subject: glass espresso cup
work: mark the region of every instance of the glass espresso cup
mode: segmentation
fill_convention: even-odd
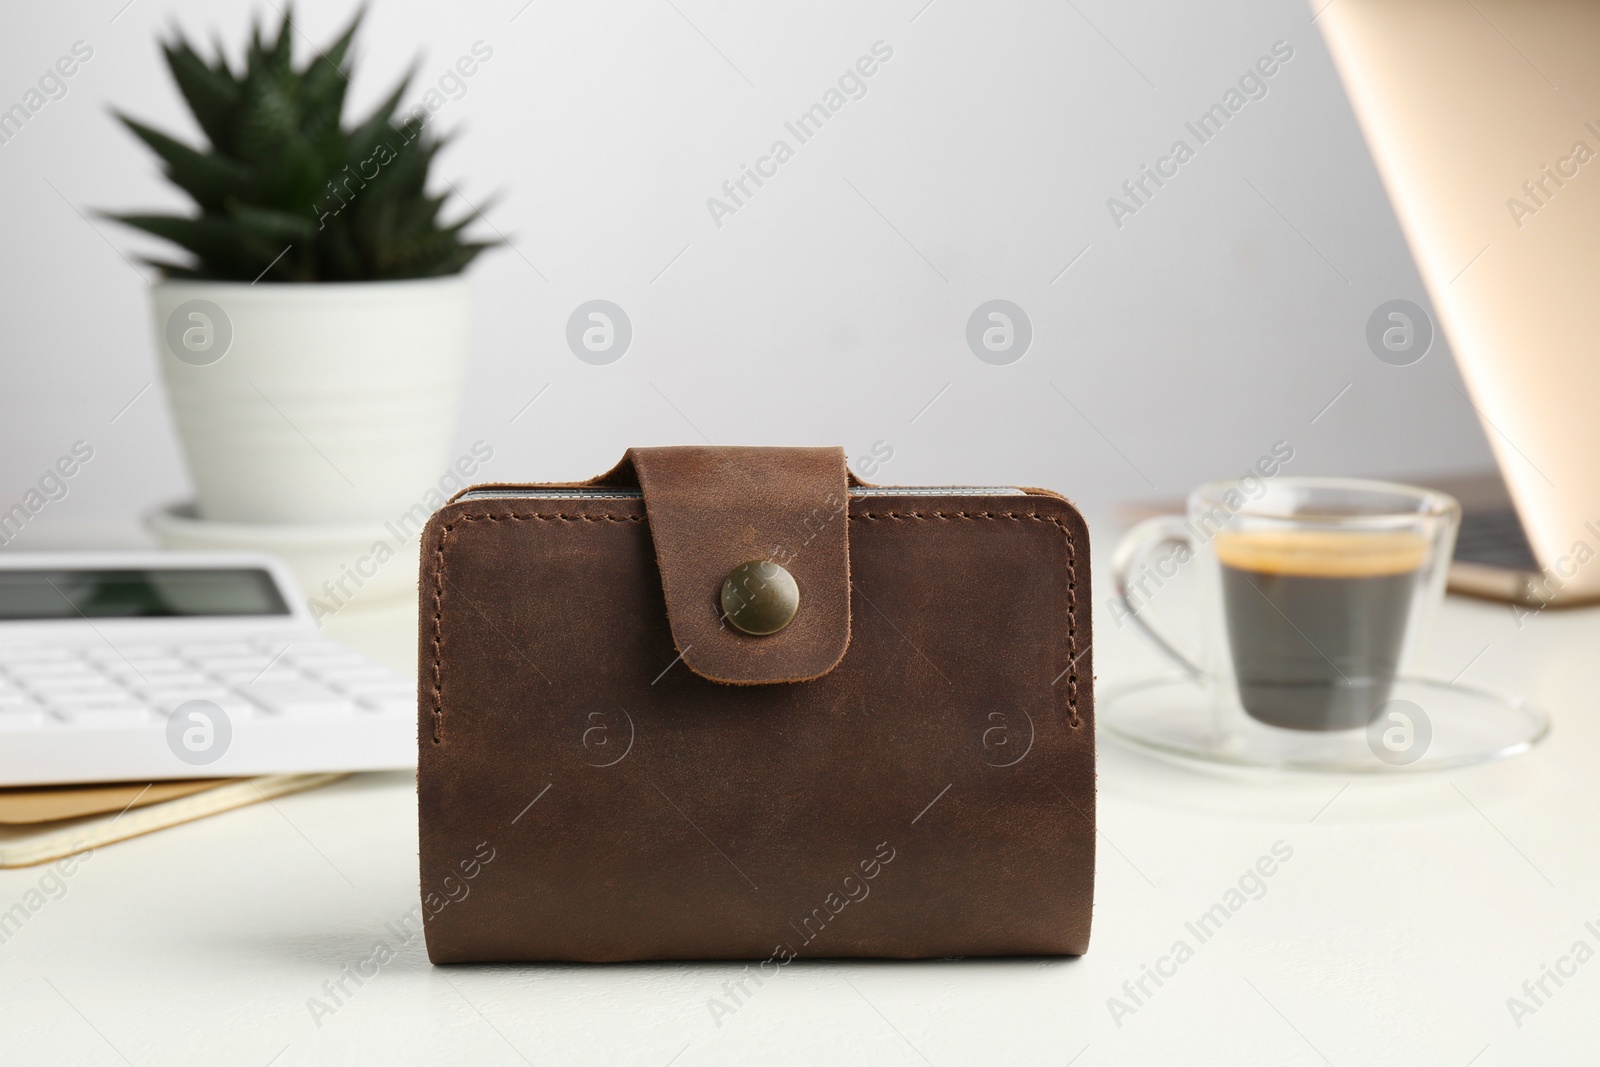
[[[1364,729],[1387,700],[1441,599],[1460,515],[1458,502],[1441,492],[1361,479],[1286,478],[1214,482],[1193,491],[1185,516],[1155,517],[1132,528],[1119,545],[1112,563],[1117,602],[1113,613],[1133,620],[1154,643],[1200,683],[1211,688],[1220,711],[1238,711],[1259,723],[1300,732]],[[1200,578],[1203,639],[1199,656],[1186,655],[1150,618],[1163,599],[1161,590],[1186,569]]]

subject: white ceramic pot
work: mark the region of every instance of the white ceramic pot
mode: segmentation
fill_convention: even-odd
[[[171,281],[154,286],[153,299],[163,375],[197,495],[198,515],[209,521],[244,523],[337,523],[388,519],[408,509],[444,471],[456,423],[468,347],[469,287],[464,276],[365,283],[259,284]]]

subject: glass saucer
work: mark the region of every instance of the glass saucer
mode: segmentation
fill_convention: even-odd
[[[1098,727],[1119,741],[1164,758],[1215,765],[1351,774],[1413,773],[1487,763],[1525,752],[1549,733],[1549,720],[1541,710],[1486,688],[1419,678],[1401,678],[1369,728],[1322,732],[1292,730],[1261,724],[1239,711],[1218,712],[1210,688],[1183,674],[1108,687],[1097,699]]]

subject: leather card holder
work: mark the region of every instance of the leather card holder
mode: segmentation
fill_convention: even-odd
[[[631,450],[615,469],[584,484],[475,486],[439,509],[423,534],[419,638],[419,815],[421,886],[429,958],[442,962],[745,959],[782,964],[799,957],[924,957],[1082,954],[1088,946],[1093,898],[1095,790],[1089,548],[1086,524],[1068,500],[1043,490],[869,487],[852,478],[841,449],[694,447]],[[775,633],[746,633],[746,604],[778,612]]]

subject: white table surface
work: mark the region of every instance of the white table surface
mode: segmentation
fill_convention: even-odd
[[[1532,753],[1492,767],[1385,781],[1318,776],[1232,778],[1185,770],[1100,743],[1100,849],[1092,946],[1083,958],[914,962],[796,962],[718,1021],[708,1008],[742,964],[430,967],[420,939],[404,944],[385,926],[410,913],[418,898],[414,785],[411,773],[372,774],[100,849],[0,949],[0,1064],[415,1064],[626,1063],[655,1067],[750,1063],[1021,1064],[1588,1064],[1600,1063],[1600,959],[1560,964],[1570,972],[1534,1012],[1514,1020],[1507,1003],[1582,942],[1600,953],[1600,718],[1596,714],[1600,611],[1546,612],[1519,626],[1507,607],[1450,600],[1428,656],[1430,669],[1527,694],[1553,715],[1553,736]],[[334,634],[409,671],[412,620],[405,609],[335,617]],[[1279,841],[1293,854],[1218,934],[1201,944],[1185,929]],[[1160,668],[1135,635],[1110,624],[1102,579],[1097,597],[1100,686]],[[1183,938],[1195,951],[1135,1012],[1116,1019],[1107,1004]],[[318,1019],[307,1003],[383,941],[395,959]],[[40,886],[45,868],[0,871],[0,912]]]

